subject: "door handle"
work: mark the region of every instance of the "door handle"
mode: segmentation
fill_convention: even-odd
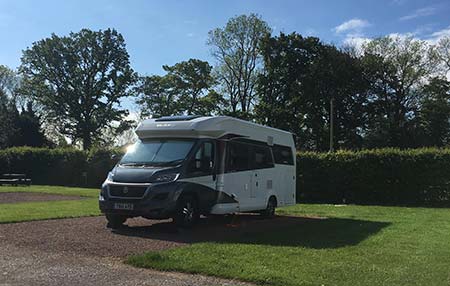
[[[258,187],[258,182],[256,182],[256,186]]]

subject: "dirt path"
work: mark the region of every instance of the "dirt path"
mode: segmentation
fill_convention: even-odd
[[[76,200],[83,199],[83,197],[77,196],[72,196],[53,194],[42,193],[20,192],[0,192],[0,204],[5,203],[31,202],[42,201],[48,201],[71,200]]]

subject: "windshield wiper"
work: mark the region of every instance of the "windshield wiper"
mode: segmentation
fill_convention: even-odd
[[[137,166],[141,167],[154,166],[154,164],[153,163],[139,162],[133,162],[131,163],[120,163],[120,165],[130,167],[137,167]]]
[[[162,162],[155,162],[154,164],[158,166],[169,166],[176,165],[184,161],[184,159],[179,159],[170,161]]]
[[[176,165],[185,160],[183,159],[179,159],[170,161],[162,162],[136,162],[124,163],[120,163],[120,165],[128,167],[146,167],[165,166],[169,166]]]

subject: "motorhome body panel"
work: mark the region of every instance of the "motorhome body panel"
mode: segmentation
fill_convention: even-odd
[[[148,140],[168,140],[175,138],[190,138],[196,142],[186,159],[176,168],[167,168],[162,171],[151,171],[137,168],[128,170],[130,172],[137,172],[115,183],[132,184],[135,178],[144,178],[145,172],[149,172],[148,178],[152,178],[160,173],[177,173],[177,181],[160,184],[156,184],[149,181],[148,195],[138,201],[131,202],[137,205],[134,212],[114,209],[114,202],[127,199],[110,196],[109,183],[105,182],[104,186],[107,191],[105,201],[100,203],[103,212],[121,212],[134,216],[140,215],[146,217],[162,218],[169,217],[175,208],[177,198],[184,193],[190,193],[199,199],[203,213],[223,214],[246,211],[255,211],[264,209],[271,195],[276,198],[278,206],[290,205],[295,204],[295,148],[293,136],[288,132],[225,116],[218,117],[197,117],[186,120],[173,120],[149,119],[142,122],[135,131],[142,143]],[[189,168],[194,163],[201,162],[203,158],[196,158],[205,142],[212,146],[214,155],[209,156],[211,171],[199,175],[190,173]],[[232,155],[230,151],[236,143],[240,146],[236,150],[245,149],[248,155],[243,162],[248,161],[244,168],[230,166]],[[158,202],[154,200],[159,195],[154,190],[160,191],[165,188],[169,193],[165,200]],[[116,170],[123,171],[119,165]]]

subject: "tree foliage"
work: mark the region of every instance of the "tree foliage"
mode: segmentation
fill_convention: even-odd
[[[20,79],[16,72],[5,66],[0,65],[0,148],[16,146],[28,146],[39,147],[50,144],[42,131],[40,118],[33,109],[33,105],[31,101],[28,101],[24,106],[20,106],[21,101],[18,91],[20,87]]]
[[[364,48],[364,55],[362,59],[364,67],[364,75],[370,84],[368,113],[369,119],[369,124],[367,135],[369,143],[368,147],[413,147],[415,132],[415,119],[422,96],[419,90],[426,80],[432,73],[436,65],[429,53],[429,49],[425,42],[411,38],[391,37],[383,37],[369,42]]]
[[[423,136],[420,144],[426,146],[435,146],[440,147],[447,146],[450,142],[450,82],[443,78],[436,77],[431,79],[429,83],[425,85],[422,91],[424,97],[421,103],[421,107],[418,115],[421,125],[421,129],[419,134]]]
[[[120,99],[130,95],[130,87],[134,80],[134,73],[130,65],[129,58],[122,35],[113,29],[94,31],[84,29],[79,32],[60,37],[54,34],[50,37],[36,42],[23,52],[22,63],[20,70],[24,77],[24,92],[30,96],[42,105],[47,115],[47,120],[51,121],[57,130],[62,134],[70,138],[75,142],[81,140],[84,149],[89,149],[95,141],[101,139],[101,129],[110,125],[115,121],[121,121],[118,131],[127,127],[127,121],[123,120],[129,111],[120,108]]]
[[[260,43],[263,38],[272,32],[267,23],[254,13],[249,15],[241,15],[230,19],[224,28],[217,28],[209,32],[208,45],[212,46],[212,55],[215,57],[219,64],[216,70],[219,80],[227,96],[229,109],[231,115],[240,115],[245,117],[250,110],[255,100],[255,88],[256,80],[260,67]]]
[[[215,111],[222,100],[220,95],[210,89],[214,84],[214,79],[211,73],[212,68],[207,62],[196,59],[192,59],[175,64],[172,66],[163,66],[163,69],[168,73],[163,76],[154,75],[142,77],[136,90],[139,95],[136,103],[141,106],[141,112],[143,116],[153,116],[153,117],[174,115],[187,114],[192,114],[209,115]]]
[[[357,132],[364,122],[365,83],[361,76],[361,68],[358,60],[348,53],[343,52],[330,45],[322,44],[318,38],[310,37],[305,38],[295,33],[288,35],[282,33],[277,37],[266,37],[262,44],[265,68],[265,73],[260,75],[257,89],[260,95],[259,101],[255,111],[257,120],[264,124],[294,132],[299,140],[299,146],[307,149],[324,150],[328,149],[330,117],[329,111],[331,98],[335,101],[336,127],[340,143],[344,147],[361,145],[361,135]]]

